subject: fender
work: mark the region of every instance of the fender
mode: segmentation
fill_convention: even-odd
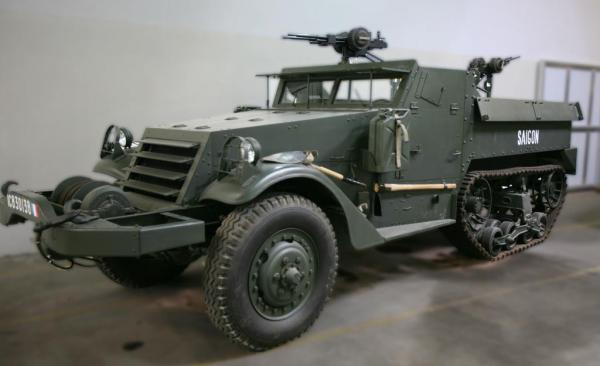
[[[208,185],[198,200],[213,200],[230,205],[239,205],[248,203],[277,183],[296,178],[310,179],[318,183],[335,199],[343,211],[350,243],[356,249],[362,249],[382,244],[384,240],[374,227],[332,180],[319,171],[311,167],[301,164],[262,163],[256,166],[256,173],[245,179],[241,179],[237,176],[227,176]]]
[[[96,163],[93,169],[93,172],[106,175],[118,180],[123,180],[127,178],[127,168],[129,167],[132,157],[133,156],[123,156],[115,160],[108,158],[103,158]]]
[[[578,148],[570,148],[561,151],[561,160],[567,174],[576,174],[577,168]]]

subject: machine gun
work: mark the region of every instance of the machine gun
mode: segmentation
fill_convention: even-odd
[[[482,58],[476,58],[471,61],[468,67],[468,70],[474,72],[477,79],[477,85],[480,80],[485,78],[484,85],[483,89],[479,89],[485,92],[487,97],[491,97],[491,93],[493,84],[493,74],[501,72],[505,66],[509,64],[512,61],[521,57],[516,55],[516,57],[500,58],[492,58],[488,63]]]
[[[295,34],[291,33],[283,37],[283,39],[298,40],[308,41],[311,44],[316,44],[320,46],[332,46],[336,51],[342,55],[342,63],[348,63],[350,58],[360,57],[364,57],[373,62],[379,62],[384,61],[370,52],[372,49],[382,49],[387,48],[387,43],[378,30],[376,38],[372,39],[371,32],[364,28],[358,27],[346,32],[335,34],[328,34],[324,36],[299,34]]]

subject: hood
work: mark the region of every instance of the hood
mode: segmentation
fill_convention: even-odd
[[[148,194],[179,203],[187,202],[197,197],[205,186],[215,179],[220,168],[222,148],[232,135],[236,135],[255,138],[261,145],[261,155],[265,156],[284,151],[311,149],[322,152],[325,156],[334,155],[339,156],[347,153],[345,141],[360,139],[363,134],[370,115],[377,111],[356,111],[342,110],[332,111],[255,110],[245,112],[233,113],[175,123],[166,124],[146,129],[136,156],[141,157],[142,166],[138,166],[138,158],[133,163],[134,174],[130,174],[123,184],[131,190]]]
[[[245,112],[232,113],[197,119],[176,123],[172,123],[159,125],[155,128],[163,130],[182,131],[196,131],[211,132],[249,128],[277,124],[287,123],[297,121],[305,121],[330,117],[334,117],[364,113],[364,110],[351,111],[347,110],[340,111],[304,110],[297,111],[293,110],[254,110]]]

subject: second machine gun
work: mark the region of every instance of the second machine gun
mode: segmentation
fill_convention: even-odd
[[[493,84],[493,74],[499,73],[503,70],[504,66],[508,65],[512,61],[517,59],[521,56],[515,56],[517,57],[499,58],[493,58],[487,62],[482,58],[476,58],[471,61],[468,67],[468,70],[474,72],[477,78],[478,82],[484,78],[485,78],[484,85],[482,91],[485,92],[487,97],[491,97],[491,95]]]

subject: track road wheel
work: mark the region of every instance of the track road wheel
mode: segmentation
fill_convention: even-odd
[[[121,257],[106,257],[104,258],[99,258],[97,264],[98,267],[104,275],[113,281],[127,288],[140,288],[147,287],[172,280],[177,277],[187,268],[188,264],[178,264],[171,261],[166,258],[156,257],[129,258]]]
[[[546,234],[547,222],[547,215],[543,213],[539,212],[534,212],[532,215],[533,219],[534,219],[539,231],[535,233],[536,238],[540,238],[544,236]]]
[[[489,219],[484,223],[484,227],[496,227],[501,225],[501,221],[496,219]]]
[[[506,235],[511,234],[515,227],[515,223],[511,221],[503,221],[499,226],[499,227],[501,230],[503,235]]]
[[[338,258],[335,234],[328,218],[318,206],[306,198],[292,194],[279,194],[260,199],[246,206],[236,209],[225,218],[214,236],[208,251],[204,290],[209,315],[213,323],[231,339],[254,351],[261,351],[284,343],[299,336],[310,327],[319,315],[334,285]]]
[[[503,234],[501,229],[496,226],[488,226],[481,230],[478,234],[478,239],[482,244],[491,256],[496,256],[500,253],[501,249],[496,243],[496,239],[500,238]]]

